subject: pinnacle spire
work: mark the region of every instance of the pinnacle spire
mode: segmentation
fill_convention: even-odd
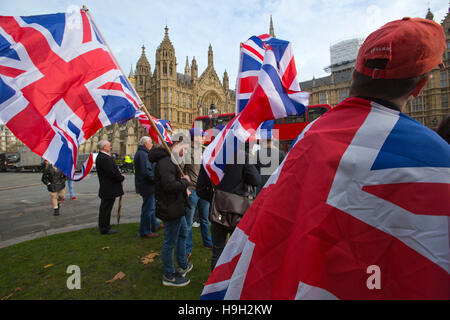
[[[188,56],[186,56],[186,59],[185,72],[186,75],[190,74],[190,70]]]
[[[129,78],[135,77],[134,76],[133,66],[131,63],[131,70],[130,68]]]
[[[269,35],[275,38],[274,29],[273,25],[272,14],[270,16],[270,22]]]
[[[428,10],[428,11],[425,18],[429,20],[435,21],[434,20],[434,15],[431,11],[429,7]]]
[[[208,66],[214,67],[213,66],[213,52],[211,43],[209,44],[208,55]]]

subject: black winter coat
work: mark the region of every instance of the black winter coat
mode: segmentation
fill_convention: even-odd
[[[96,168],[100,186],[98,196],[103,199],[109,199],[114,198],[120,196],[124,194],[122,184],[124,178],[120,172],[113,158],[102,152],[99,152],[96,159]]]
[[[46,185],[49,192],[57,192],[65,188],[65,182],[67,178],[66,177],[62,172],[52,165],[47,165],[44,169],[41,181]]]
[[[243,164],[226,164],[224,171],[224,176],[216,189],[240,195],[246,195],[247,191],[245,187],[246,184],[252,186],[259,187],[262,182],[261,177],[255,165],[248,163],[248,155],[246,155],[246,159],[247,163]],[[208,201],[211,202],[213,194],[213,186],[203,166],[202,166],[199,173],[196,190],[199,197]]]
[[[185,215],[185,206],[188,206],[186,190],[189,185],[188,181],[182,178],[177,166],[173,163],[169,154],[164,148],[153,148],[148,152],[149,162],[156,162],[155,171],[155,188],[156,210],[156,216],[164,221],[177,219]]]
[[[149,151],[145,147],[140,145],[136,153],[134,158],[135,174],[135,185],[136,193],[143,195],[145,195],[153,193],[155,189],[154,184],[154,168],[153,164],[149,161],[148,156]]]

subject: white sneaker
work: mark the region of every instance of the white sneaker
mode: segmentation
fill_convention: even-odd
[[[176,273],[171,277],[173,278],[167,278],[167,277],[163,275],[163,279],[162,284],[165,286],[169,286],[182,287],[187,285],[190,283],[190,279],[183,276],[177,273]]]
[[[193,222],[192,227],[200,227],[200,224],[197,222]]]
[[[187,273],[191,271],[193,268],[193,263],[188,261],[186,269],[180,268],[182,267],[177,268],[177,273],[183,277],[185,277]]]

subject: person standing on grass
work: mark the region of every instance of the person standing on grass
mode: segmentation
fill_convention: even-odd
[[[148,156],[149,151],[152,149],[153,144],[151,138],[147,136],[143,136],[140,140],[138,148],[134,158],[135,172],[135,186],[136,192],[142,197],[143,201],[141,211],[139,235],[143,238],[155,238],[160,235],[156,232],[161,227],[155,216],[155,196],[154,173],[153,164],[149,161]]]
[[[45,160],[44,163],[44,169],[41,181],[46,185],[49,192],[51,196],[51,200],[54,212],[55,217],[60,215],[59,207],[60,209],[60,202],[64,199],[65,189],[65,184],[66,176],[52,164]]]
[[[189,199],[189,207],[185,207],[188,234],[186,251],[188,258],[191,256],[193,245],[193,239],[192,228],[194,215],[197,207],[198,209],[203,245],[208,248],[212,248],[212,242],[209,230],[210,226],[208,215],[209,215],[210,203],[197,195],[196,190],[197,180],[201,165],[201,163],[203,132],[200,128],[191,128],[189,132],[191,139],[191,162],[184,166],[184,171],[189,177],[191,182],[188,188],[190,192]]]
[[[122,183],[126,177],[121,174],[111,154],[111,143],[107,140],[101,140],[98,144],[99,152],[96,161],[96,168],[100,186],[98,194],[101,200],[99,211],[99,221],[98,223],[100,234],[112,234],[117,233],[117,230],[112,230],[110,223],[111,211],[115,202],[115,198],[124,194]]]
[[[191,179],[186,175],[182,176],[176,164],[180,162],[175,158],[181,157],[186,153],[188,145],[181,141],[174,141],[170,147],[172,155],[164,148],[153,148],[149,151],[148,155],[150,162],[156,163],[155,172],[155,178],[156,216],[162,220],[164,224],[164,238],[161,256],[162,260],[163,274],[162,284],[165,286],[173,286],[180,287],[188,285],[191,281],[185,275],[192,270],[193,264],[187,261],[186,254],[186,246],[187,232],[185,214],[185,208],[188,204],[187,197],[187,189]],[[176,258],[179,266],[175,271],[173,254],[176,246]]]

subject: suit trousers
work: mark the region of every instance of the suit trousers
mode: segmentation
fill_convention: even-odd
[[[115,198],[101,198],[101,201],[99,211],[99,219],[98,223],[99,227],[99,231],[102,233],[109,231],[111,227],[110,223],[111,213],[113,206],[114,206]]]

